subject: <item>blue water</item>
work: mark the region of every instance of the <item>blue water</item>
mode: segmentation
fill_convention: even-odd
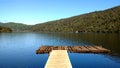
[[[118,34],[82,34],[64,33],[1,33],[0,36],[0,68],[44,68],[46,62],[48,58],[48,54],[36,54],[36,50],[42,45],[92,45],[96,44],[98,45],[102,45],[107,48],[112,50],[114,52],[111,54],[83,54],[73,53],[69,53],[69,57],[71,61],[73,68],[120,68],[120,35]]]

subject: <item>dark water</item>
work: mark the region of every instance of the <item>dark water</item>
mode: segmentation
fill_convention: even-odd
[[[73,53],[69,53],[69,55],[73,68],[120,68],[120,34],[87,34],[83,34],[63,33],[1,33],[0,36],[0,68],[44,68],[44,66],[48,58],[48,56],[47,54],[37,55],[35,53],[36,49],[42,45],[102,45],[102,46],[111,50],[112,50],[112,54],[107,55],[105,54],[83,54]]]

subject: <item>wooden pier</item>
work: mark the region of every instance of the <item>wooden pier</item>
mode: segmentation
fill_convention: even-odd
[[[110,53],[110,50],[106,49],[101,46],[41,46],[37,51],[36,49],[36,54],[43,54],[48,53],[48,54],[53,50],[66,50],[71,53]]]
[[[106,49],[101,46],[41,46],[37,51],[36,49],[36,54],[45,54],[45,53],[49,54],[49,57],[45,66],[45,68],[72,68],[72,66],[68,56],[68,53],[66,52],[77,53],[110,53],[110,50]]]
[[[45,68],[72,68],[72,66],[68,56],[67,50],[52,50],[50,53],[50,55],[45,66]]]

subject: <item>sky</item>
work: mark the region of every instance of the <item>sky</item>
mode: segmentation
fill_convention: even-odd
[[[0,22],[4,22],[4,23],[8,22],[12,22],[21,23],[32,25],[34,24],[47,22],[49,21],[61,19],[66,18],[73,16],[79,15],[95,11],[98,11],[103,10],[117,6],[120,6],[120,0],[0,0]]]

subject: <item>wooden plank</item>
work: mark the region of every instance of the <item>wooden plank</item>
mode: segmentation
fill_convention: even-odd
[[[67,50],[52,50],[52,52],[51,52],[49,57],[45,66],[45,68],[72,68],[72,66],[68,56]]]
[[[81,47],[80,49],[79,46],[73,46],[74,48],[74,52],[76,52],[76,53],[81,51]]]
[[[85,46],[81,46],[78,48],[82,48],[81,49],[80,53],[89,53],[89,51]]]
[[[68,50],[72,53],[73,51],[74,53],[74,47],[73,46],[69,46]]]
[[[93,46],[96,48],[101,52],[104,53],[110,53],[110,50],[106,49],[101,46]]]
[[[72,50],[70,45],[68,48],[68,52],[69,50],[71,53]]]
[[[99,50],[92,46],[85,46],[89,51],[91,53],[98,53],[99,51]]]

